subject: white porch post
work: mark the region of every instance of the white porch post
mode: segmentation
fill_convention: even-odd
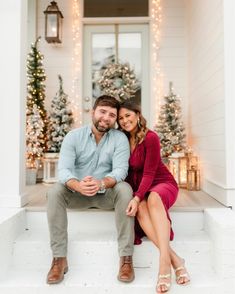
[[[226,164],[227,184],[225,188],[229,206],[230,204],[235,211],[235,183],[234,179],[235,171],[235,127],[234,129],[235,121],[235,99],[234,101],[235,91],[234,79],[235,73],[235,39],[233,30],[235,23],[235,4],[233,0],[224,0],[224,41],[225,63],[224,69],[225,73],[225,129],[226,137],[225,135],[226,143]]]
[[[6,1],[0,1],[0,37],[1,41],[0,52],[0,141],[0,207],[20,207],[26,204],[27,198],[24,193],[25,185],[25,132],[26,75],[27,33],[27,0],[10,0]]]

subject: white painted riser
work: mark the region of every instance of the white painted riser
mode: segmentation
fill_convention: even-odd
[[[71,233],[75,233],[79,232],[81,237],[92,239],[92,234],[94,231],[95,235],[94,241],[95,239],[97,241],[97,232],[103,232],[99,235],[99,239],[101,239],[107,234],[115,236],[115,226],[114,211],[107,211],[95,210],[93,209],[88,211],[68,211],[68,231]],[[170,213],[172,221],[173,228],[176,235],[182,235],[196,233],[202,231],[204,228],[204,217],[202,211],[192,212],[178,212],[172,211]],[[26,217],[26,228],[39,231],[41,230],[48,231],[47,217],[45,212],[27,212]]]
[[[112,265],[114,260],[118,260],[117,243],[115,240],[111,241],[102,241],[98,242],[94,241],[82,241],[74,240],[69,242],[68,251],[68,258],[70,262],[70,265],[79,266],[83,264],[91,265],[96,263],[109,266]],[[50,263],[51,259],[51,252],[49,246],[49,240],[45,241],[42,233],[36,236],[43,241],[38,241],[33,238],[36,234],[31,234],[28,232],[21,236],[16,241],[13,254],[13,266],[31,267],[46,265]],[[210,263],[209,256],[210,258],[210,243],[204,233],[197,234],[197,241],[195,241],[195,234],[193,239],[191,242],[190,238],[179,239],[172,242],[172,246],[183,255],[190,254],[191,261],[195,254],[197,260],[198,253],[203,254],[208,259],[208,263]],[[157,261],[157,254],[158,250],[153,246],[151,242],[145,240],[141,246],[135,246],[135,264],[142,266],[148,266]]]

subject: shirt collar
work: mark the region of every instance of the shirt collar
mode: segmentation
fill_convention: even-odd
[[[94,137],[94,135],[92,131],[92,124],[90,124],[89,127],[89,133],[90,137]],[[111,129],[102,136],[104,137],[109,136],[109,134],[110,134],[112,129]]]

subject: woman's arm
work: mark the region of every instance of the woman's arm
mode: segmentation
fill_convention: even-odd
[[[140,184],[137,191],[135,192],[135,196],[139,197],[140,200],[144,199],[144,197],[146,193],[150,188],[152,184],[161,159],[160,154],[160,142],[158,137],[156,133],[150,132],[146,137],[144,142],[145,146],[145,158],[144,163],[143,176]]]

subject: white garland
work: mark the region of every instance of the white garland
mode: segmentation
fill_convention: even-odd
[[[101,78],[98,82],[99,85],[101,90],[104,94],[109,95],[114,97],[118,100],[121,101],[129,99],[134,96],[135,92],[139,89],[139,84],[136,78],[133,70],[131,70],[129,64],[125,63],[126,64],[113,63],[115,64],[109,64],[105,70],[104,71]]]

